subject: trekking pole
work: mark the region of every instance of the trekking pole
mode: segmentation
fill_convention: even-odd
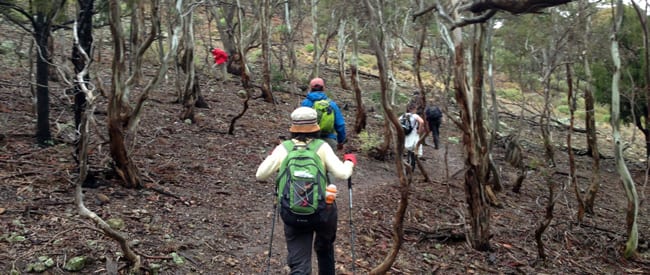
[[[350,240],[352,259],[352,273],[356,275],[355,268],[355,262],[354,241],[354,230],[352,218],[352,184],[351,177],[349,177],[348,180],[349,200],[349,216],[350,232],[351,232],[350,236]]]
[[[280,204],[276,199],[276,203],[277,207],[274,207],[273,219],[272,221],[271,234],[270,238],[268,255],[267,262],[267,268],[265,274],[268,275],[270,271],[271,260],[272,252],[272,246],[274,234],[274,229],[276,221],[277,213],[279,212]]]

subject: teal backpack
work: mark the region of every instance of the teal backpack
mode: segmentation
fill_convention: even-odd
[[[335,115],[329,99],[323,99],[314,102],[313,107],[317,112],[317,119],[320,129],[322,133],[334,133],[334,127]]]
[[[314,219],[308,218],[326,207],[325,198],[325,192],[328,182],[327,176],[321,160],[317,153],[317,151],[324,141],[319,139],[314,139],[305,146],[297,146],[290,140],[284,141],[283,146],[287,149],[288,155],[282,163],[276,180],[278,195],[278,200],[281,206],[281,216],[286,223],[293,224],[306,224],[311,223]]]

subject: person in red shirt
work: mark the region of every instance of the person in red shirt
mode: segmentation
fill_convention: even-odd
[[[218,67],[218,70],[221,71],[222,78],[225,80],[227,76],[226,70],[226,66],[228,59],[228,54],[223,50],[219,48],[211,48],[210,51],[213,57],[214,61],[213,67]]]

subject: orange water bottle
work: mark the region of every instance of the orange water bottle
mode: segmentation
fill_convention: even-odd
[[[336,197],[337,189],[336,185],[334,184],[329,184],[326,189],[326,202],[327,204],[331,204],[334,203]]]

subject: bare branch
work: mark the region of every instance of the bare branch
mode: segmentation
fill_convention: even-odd
[[[452,30],[456,28],[463,27],[468,25],[480,23],[484,23],[495,15],[497,11],[497,10],[492,9],[494,10],[490,10],[486,13],[479,16],[466,19],[464,18],[459,21],[455,22],[451,29]]]
[[[509,12],[513,14],[536,13],[543,9],[568,3],[574,0],[476,0],[459,7],[458,11],[469,11],[473,13],[482,13],[489,10],[497,10]]]

